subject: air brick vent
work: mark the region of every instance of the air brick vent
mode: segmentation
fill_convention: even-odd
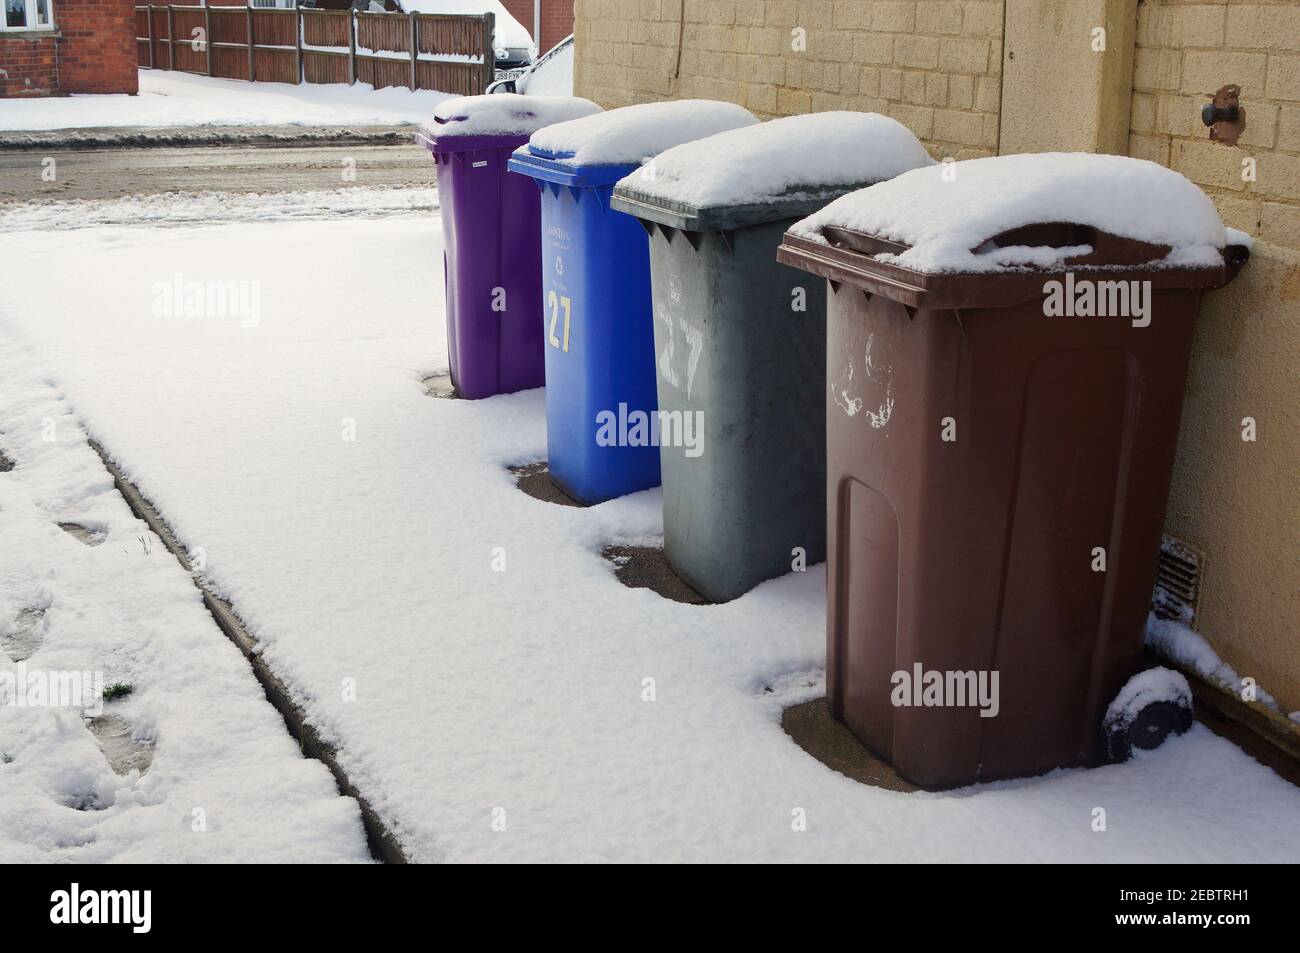
[[[1152,609],[1159,618],[1176,620],[1190,627],[1194,627],[1198,606],[1204,555],[1184,542],[1172,536],[1164,535],[1162,539],[1157,578],[1152,600]]]

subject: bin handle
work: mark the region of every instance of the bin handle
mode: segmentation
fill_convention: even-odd
[[[1064,247],[1087,245],[1093,249],[1088,254],[1073,256],[1066,264],[1080,264],[1141,265],[1168,255],[1169,247],[1116,236],[1091,226],[1063,222],[1030,224],[1007,230],[981,243],[971,250],[975,252],[990,245],[1001,247],[1013,246]],[[911,245],[840,227],[828,226],[823,229],[823,236],[833,245],[872,255],[888,252],[896,254],[911,249]]]
[[[508,111],[512,118],[523,120],[524,119],[536,119],[536,112],[531,107],[520,107]],[[466,121],[470,118],[469,114],[451,116],[443,117],[435,115],[434,119],[435,123],[442,125],[443,124]]]
[[[994,236],[981,246],[991,244],[996,247],[1019,246],[1059,248],[1086,245],[1092,247],[1090,252],[1068,258],[1062,263],[1068,265],[1099,266],[1140,266],[1166,257],[1171,250],[1169,245],[1157,244],[1115,235],[1092,226],[1068,222],[1051,222],[1030,224],[1007,230]]]
[[[838,226],[825,226],[822,231],[823,237],[834,247],[845,248],[871,256],[883,253],[897,254],[910,249],[911,245],[883,238],[867,233]]]
[[[989,245],[1004,247],[1017,245],[1043,247],[1091,246],[1090,253],[1070,257],[1064,261],[1066,265],[1135,267],[1165,258],[1171,250],[1169,245],[1151,243],[1115,235],[1092,226],[1066,222],[1025,224],[1005,231],[978,245],[972,252],[976,252]],[[836,226],[825,226],[821,234],[833,247],[844,248],[870,256],[886,253],[897,254],[909,250],[911,245],[852,229]],[[1223,249],[1224,263],[1235,273],[1250,256],[1247,246],[1230,244]]]

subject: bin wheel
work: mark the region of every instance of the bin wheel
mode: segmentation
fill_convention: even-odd
[[[1134,749],[1151,750],[1159,746],[1172,734],[1182,734],[1191,727],[1193,719],[1192,695],[1186,680],[1181,674],[1162,667],[1157,667],[1140,673],[1129,680],[1110,705],[1103,726],[1109,760],[1116,763],[1128,760]]]

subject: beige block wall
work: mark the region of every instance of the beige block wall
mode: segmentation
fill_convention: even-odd
[[[1006,0],[1006,24],[1000,153],[1080,151],[1124,154],[1127,149],[1138,0]]]
[[[575,92],[608,108],[668,98],[710,98],[739,102],[762,118],[839,109],[883,112],[908,125],[936,157],[969,158],[997,153],[1002,54],[1003,0],[661,0],[577,0]]]
[[[1205,552],[1204,588],[1196,627],[1241,674],[1255,677],[1289,711],[1300,710],[1300,0],[1269,2],[1179,2],[1148,0],[1139,6],[1128,154],[1163,163],[1186,175],[1212,196],[1226,223],[1256,237],[1251,262],[1231,286],[1206,297],[1197,332],[1166,529]],[[1248,126],[1237,148],[1210,143],[1198,111],[1227,82],[1241,85]],[[1245,416],[1257,420],[1258,439],[1251,444],[1240,439]],[[1242,179],[1243,162],[1254,160],[1255,182]]]

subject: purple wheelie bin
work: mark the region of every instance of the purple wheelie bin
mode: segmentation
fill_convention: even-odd
[[[452,382],[459,397],[475,399],[544,385],[544,354],[541,294],[539,190],[529,178],[507,173],[506,164],[514,149],[526,143],[533,132],[547,125],[601,111],[594,102],[576,97],[527,97],[509,93],[451,99],[437,106],[433,122],[421,127],[415,138],[430,151],[435,161],[444,235],[447,342]]]

